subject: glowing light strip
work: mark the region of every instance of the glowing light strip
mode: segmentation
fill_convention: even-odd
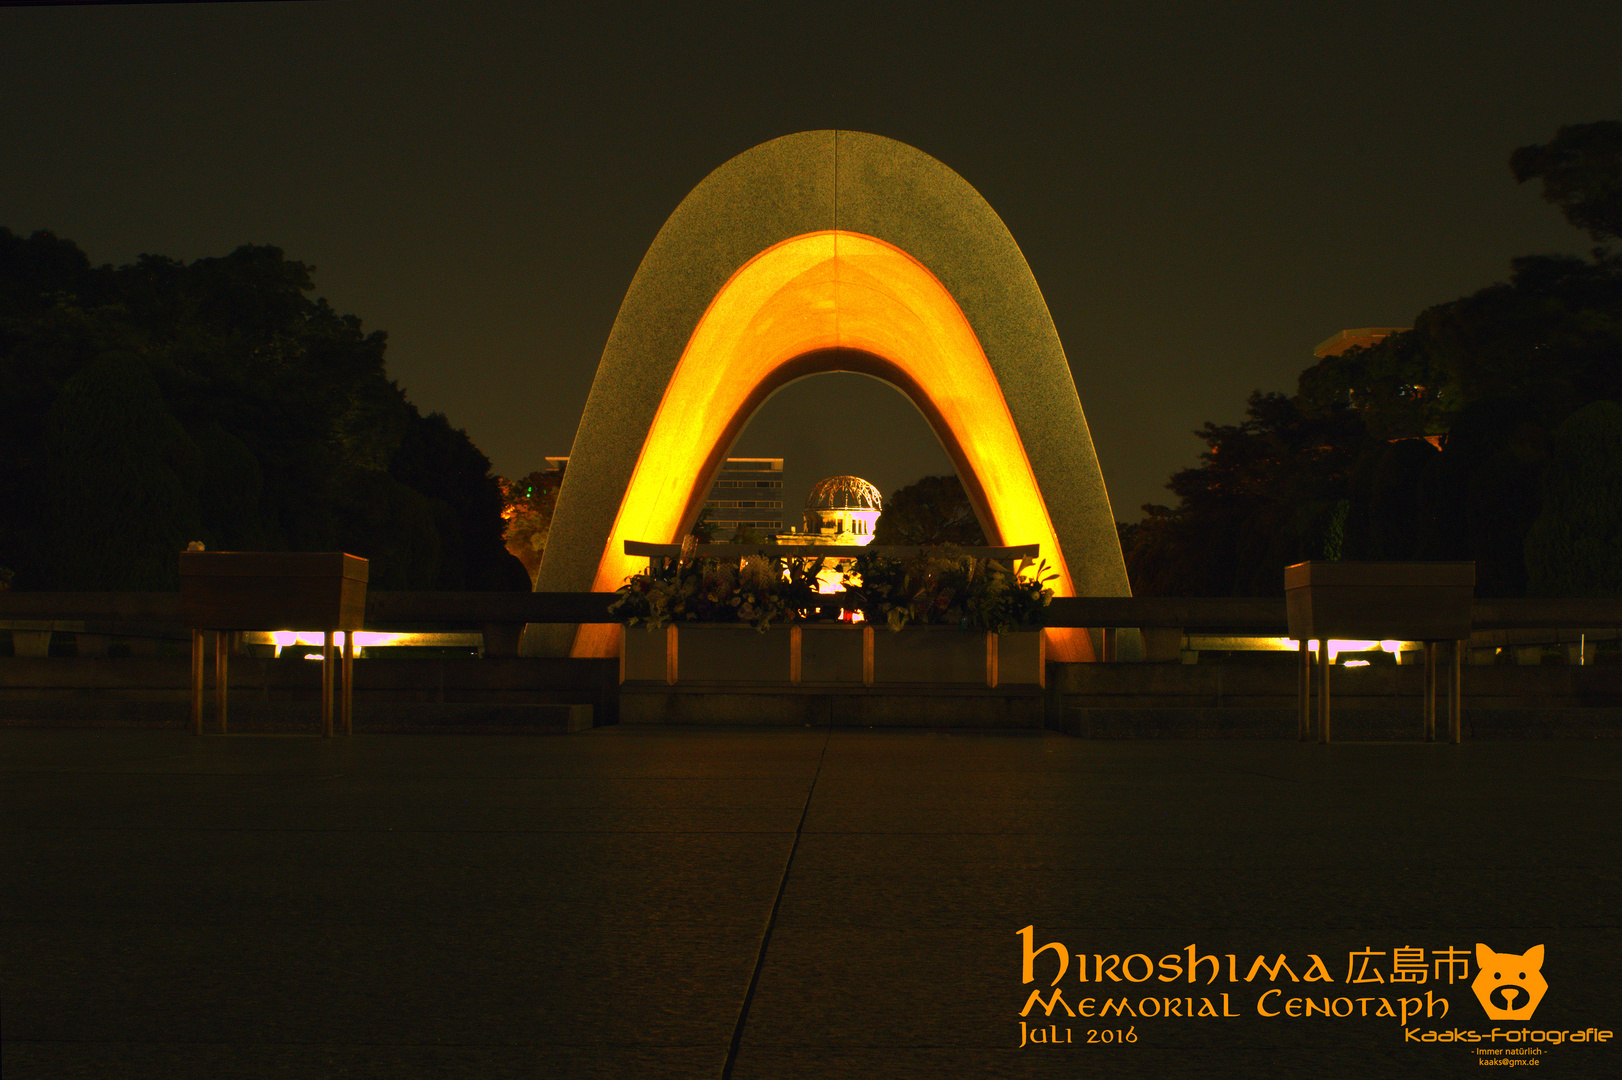
[[[320,647],[323,643],[323,632],[277,631],[271,635],[279,656],[282,649],[296,645]],[[387,646],[412,635],[382,632],[356,631],[354,648],[361,649],[377,646]],[[345,635],[344,631],[334,631],[333,644],[335,650],[341,650]]]
[[[945,286],[909,254],[872,236],[827,230],[788,239],[754,256],[722,287],[695,328],[664,393],[600,561],[592,589],[610,592],[644,563],[623,553],[624,540],[676,542],[698,513],[710,474],[756,407],[776,388],[796,378],[825,371],[860,370],[897,384],[923,412],[958,468],[970,496],[989,521],[992,545],[1036,543],[1057,579],[1050,584],[1058,597],[1075,593],[1060,545],[1000,387],[969,323]],[[619,627],[583,624],[571,650],[576,657],[617,655]],[[1058,660],[1092,660],[1093,652],[1085,629],[1049,629],[1049,655]]]

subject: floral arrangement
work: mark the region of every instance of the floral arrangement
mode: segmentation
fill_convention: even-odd
[[[972,557],[955,547],[945,546],[911,558],[895,558],[857,549],[853,566],[841,575],[846,594],[839,598],[819,594],[817,587],[824,560],[795,557],[789,548],[780,555],[752,554],[737,560],[695,556],[691,537],[680,558],[628,577],[608,611],[629,626],[644,625],[655,630],[674,622],[745,623],[763,632],[772,624],[818,618],[820,610],[837,598],[874,625],[884,624],[897,631],[910,622],[1007,633],[1015,627],[1042,625],[1052,593],[1043,583],[1054,578],[1043,562],[1032,576],[1022,576],[997,560]]]
[[[909,622],[1006,633],[1018,626],[1041,626],[1053,592],[1043,584],[1054,578],[1043,561],[1031,577],[1023,577],[998,560],[973,557],[949,545],[909,558],[893,558],[874,553],[858,555],[853,568],[844,575],[845,590],[853,595],[865,620],[875,624],[884,623],[897,632]]]
[[[609,613],[620,617],[627,627],[645,624],[651,631],[673,622],[745,623],[762,632],[775,623],[795,620],[818,604],[817,579],[823,560],[789,560],[781,556],[750,555],[737,560],[693,556],[693,540],[690,536],[679,559],[630,576],[617,591],[619,597],[609,608]]]

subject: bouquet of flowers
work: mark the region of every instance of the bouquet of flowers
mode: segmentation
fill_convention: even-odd
[[[817,576],[823,566],[820,558],[805,566],[804,561],[754,554],[735,559],[694,556],[694,539],[689,536],[680,558],[628,577],[608,611],[629,626],[644,624],[652,631],[674,622],[745,623],[762,632],[774,623],[796,620],[817,605]]]
[[[1043,584],[1056,578],[1042,561],[1032,574],[1021,576],[999,560],[971,557],[952,545],[943,547],[909,558],[893,558],[874,553],[857,554],[854,566],[843,575],[845,587],[857,600],[865,621],[887,625],[897,632],[910,621],[930,625],[947,625],[1005,633],[1019,626],[1041,626],[1053,592]]]

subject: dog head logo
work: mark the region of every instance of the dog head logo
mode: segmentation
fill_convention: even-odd
[[[1475,946],[1479,972],[1471,987],[1489,1018],[1495,1020],[1529,1020],[1547,990],[1547,985],[1540,970],[1544,957],[1544,946],[1540,944],[1520,955],[1496,953],[1483,944]]]

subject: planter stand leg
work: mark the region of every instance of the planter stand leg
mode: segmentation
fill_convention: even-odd
[[[215,645],[216,655],[215,659],[216,707],[220,734],[227,734],[228,663],[229,651],[228,631],[218,630],[215,633]]]
[[[191,646],[191,730],[194,735],[202,735],[204,677],[205,659],[205,643],[204,630],[193,628]]]
[[[352,713],[353,681],[353,649],[354,631],[345,631],[342,654],[341,687],[342,698],[341,718],[345,736],[353,736]]]
[[[1329,639],[1320,637],[1318,649],[1319,687],[1319,744],[1327,744],[1331,741],[1330,718],[1330,665]]]
[[[1312,662],[1308,640],[1304,638],[1298,642],[1298,741],[1305,742],[1310,740],[1311,667]]]
[[[1437,642],[1427,640],[1424,645],[1423,708],[1423,736],[1426,741],[1435,741],[1436,737],[1437,658],[1436,656]]]
[[[1449,718],[1450,740],[1453,744],[1459,744],[1462,740],[1462,661],[1465,641],[1452,641],[1450,651],[1449,698]]]
[[[325,738],[334,735],[333,726],[332,703],[334,674],[333,667],[333,643],[331,630],[324,630],[323,637],[321,703],[321,712],[322,734]]]

